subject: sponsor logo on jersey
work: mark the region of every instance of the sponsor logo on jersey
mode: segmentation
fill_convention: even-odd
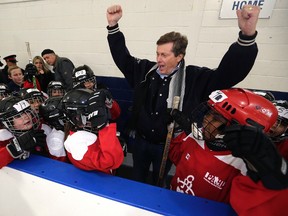
[[[202,178],[206,181],[215,187],[221,190],[225,184],[226,182],[222,180],[217,176],[213,175],[208,172],[206,172],[205,176]]]
[[[178,176],[177,180],[177,184],[180,186],[177,186],[176,191],[179,192],[187,194],[190,194],[194,196],[195,195],[193,190],[192,189],[193,185],[194,177],[193,175],[189,175],[183,180],[181,180]]]

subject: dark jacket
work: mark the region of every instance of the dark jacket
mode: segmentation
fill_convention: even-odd
[[[67,59],[69,58],[61,57],[57,56],[55,64],[53,68],[53,70],[55,73],[55,80],[57,81],[61,81],[63,84],[66,91],[68,91],[72,89],[73,85],[72,74],[73,76],[74,65],[71,60]]]
[[[45,92],[46,94],[47,92],[47,88],[50,81],[54,81],[55,79],[54,72],[53,74],[50,70],[45,73],[43,74],[37,74],[36,76],[40,84],[41,88],[41,90]]]
[[[121,71],[129,83],[135,91],[135,97],[133,106],[137,113],[133,115],[135,124],[133,125],[137,132],[143,136],[148,140],[152,142],[164,142],[167,134],[167,104],[166,100],[168,96],[168,86],[171,79],[169,77],[162,80],[155,70],[149,73],[145,81],[145,76],[156,63],[145,59],[141,60],[130,55],[129,51],[125,44],[125,39],[123,33],[117,30],[118,25],[108,28],[108,40],[112,56],[117,66]],[[258,51],[256,43],[249,46],[242,46],[235,42],[230,47],[222,59],[217,69],[213,69],[191,65],[186,66],[185,93],[183,103],[183,113],[189,116],[194,108],[202,102],[206,101],[210,93],[215,90],[222,89],[226,89],[232,87],[244,79],[251,69],[255,61]],[[239,33],[239,37],[243,40],[248,40],[255,39],[256,35],[253,38],[244,36]]]
[[[2,69],[0,71],[0,83],[8,84],[10,81],[10,79],[8,77],[8,67],[7,65]]]
[[[18,92],[19,92],[22,87],[23,86],[20,86],[16,84],[11,80],[7,85],[9,89],[12,93],[13,94],[14,94]]]

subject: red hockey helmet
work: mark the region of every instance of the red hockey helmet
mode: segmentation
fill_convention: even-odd
[[[210,107],[227,119],[230,123],[234,122],[243,125],[248,125],[261,127],[267,133],[269,130],[277,120],[278,112],[273,103],[269,101],[263,97],[252,92],[241,88],[232,88],[225,90],[218,90],[211,93],[209,97],[208,104]]]

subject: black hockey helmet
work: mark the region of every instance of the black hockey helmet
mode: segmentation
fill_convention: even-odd
[[[49,97],[58,96],[64,96],[65,92],[66,93],[63,83],[60,81],[50,81],[47,88],[47,92]]]
[[[11,92],[9,88],[6,84],[2,83],[0,83],[0,100],[6,97],[11,96],[12,93]]]
[[[28,88],[26,89],[21,89],[19,92],[19,96],[26,100],[30,103],[32,109],[34,109],[37,113],[39,112],[39,108],[40,104],[42,104],[46,99],[46,98],[42,92],[35,88]]]
[[[89,125],[87,125],[88,110],[87,112],[88,101],[93,91],[89,89],[80,88],[78,89],[73,89],[66,93],[62,99],[63,111],[68,121],[77,128],[81,127],[85,127]]]
[[[94,84],[93,89],[95,89],[97,88],[97,84],[96,77],[94,74],[94,73],[90,67],[86,65],[81,66],[77,67],[76,67],[73,72],[73,88],[85,88],[84,83],[87,82],[93,82]]]
[[[34,110],[32,110],[30,105],[27,101],[22,99],[21,97],[15,96],[10,96],[0,101],[0,120],[6,129],[8,130],[16,136],[20,136],[23,133],[29,130],[34,129],[38,129],[38,128],[40,124],[39,118],[37,114]],[[14,124],[15,120],[19,120],[20,118],[23,120],[24,124],[25,125],[21,128]]]
[[[43,118],[44,122],[45,122],[58,130],[63,130],[64,128],[65,117],[62,108],[62,96],[57,96],[49,98],[45,101],[45,102],[40,105],[39,110],[39,115]]]

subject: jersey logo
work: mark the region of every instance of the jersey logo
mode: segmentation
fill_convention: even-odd
[[[189,175],[182,181],[178,176],[177,181],[177,182],[179,186],[177,186],[176,191],[179,192],[193,195],[193,196],[195,195],[193,190],[192,189],[193,185],[194,177],[193,175]],[[180,186],[179,184],[180,182]]]
[[[208,172],[206,172],[205,176],[202,178],[206,181],[215,187],[221,190],[222,190],[224,185],[225,185],[226,182],[222,180],[217,176],[213,175]]]
[[[190,154],[188,152],[185,157],[186,160],[189,160],[190,158]]]

